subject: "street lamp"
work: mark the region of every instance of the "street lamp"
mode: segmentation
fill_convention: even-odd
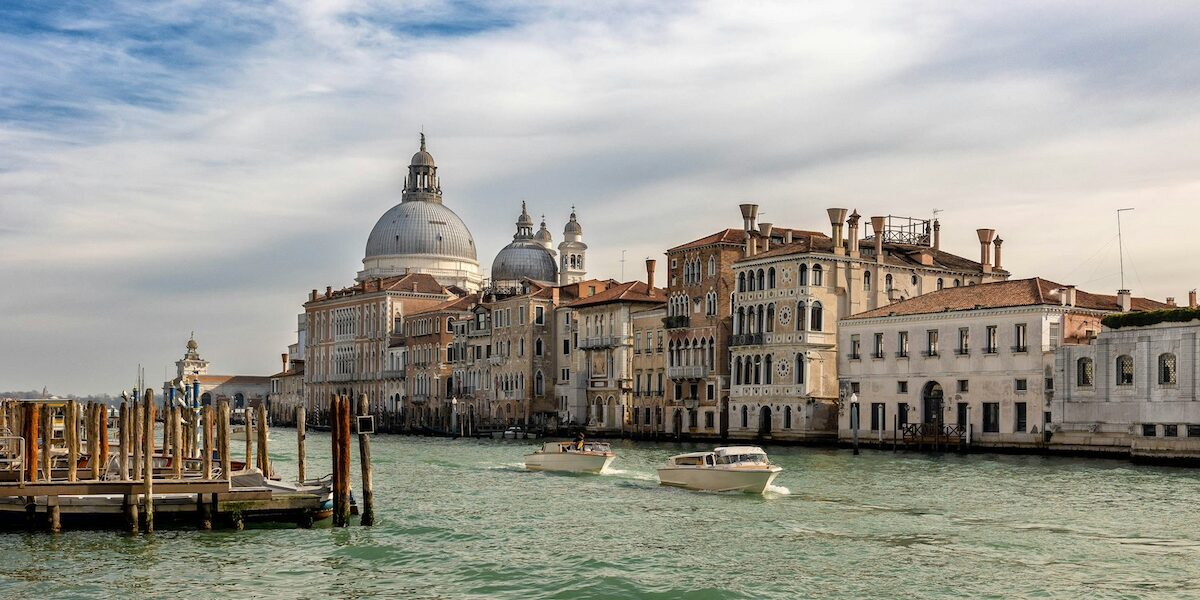
[[[859,399],[856,393],[852,393],[850,397],[851,410],[850,415],[851,425],[853,440],[853,455],[859,455]]]

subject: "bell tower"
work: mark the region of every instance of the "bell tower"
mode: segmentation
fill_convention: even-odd
[[[577,219],[575,208],[573,206],[568,223],[564,226],[564,241],[559,244],[559,284],[563,285],[580,282],[586,278],[586,268],[585,261],[587,246],[582,240],[582,228]]]

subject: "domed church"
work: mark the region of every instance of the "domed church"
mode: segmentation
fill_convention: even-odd
[[[359,282],[409,273],[428,273],[444,286],[455,286],[470,291],[480,290],[483,280],[477,257],[475,242],[468,228],[456,213],[444,205],[435,161],[427,151],[423,132],[420,139],[420,149],[412,158],[400,202],[382,215],[370,233],[366,246],[363,268],[355,277]]]
[[[543,216],[538,232],[534,233],[532,219],[528,213],[526,205],[522,201],[522,211],[516,223],[516,231],[511,242],[497,254],[492,264],[490,276],[492,286],[500,287],[516,287],[522,280],[527,279],[543,283],[564,285],[582,280],[586,273],[583,266],[583,257],[587,247],[581,240],[582,231],[573,209],[564,233],[566,240],[558,247],[564,253],[561,268],[557,263],[552,237]]]

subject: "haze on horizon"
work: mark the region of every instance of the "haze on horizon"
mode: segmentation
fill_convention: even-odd
[[[280,2],[132,2],[4,3],[0,12],[0,256],[0,388],[86,394],[127,388],[141,362],[152,385],[181,354],[192,330],[215,373],[273,374],[310,289],[351,284],[372,225],[398,198],[405,167],[423,127],[440,170],[446,201],[470,226],[484,267],[510,238],[522,199],[536,218],[544,213],[557,242],[571,205],[577,205],[594,276],[620,278],[623,249],[626,279],[643,276],[641,259],[721,228],[741,226],[736,204],[755,201],[776,225],[828,231],[825,207],[925,217],[940,208],[945,249],[975,258],[975,228],[994,227],[1004,239],[1005,266],[1016,277],[1038,276],[1108,294],[1118,289],[1115,209],[1133,207],[1124,217],[1127,283],[1137,295],[1183,300],[1200,282],[1195,254],[1200,190],[1200,6],[1177,3],[839,3],[670,3]]]

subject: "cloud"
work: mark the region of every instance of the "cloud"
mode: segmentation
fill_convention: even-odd
[[[1125,206],[1127,275],[1138,294],[1182,296],[1200,277],[1200,268],[1161,257],[1189,255],[1189,221],[1197,218],[1200,58],[1193,51],[1200,10],[1190,6],[995,4],[694,3],[326,2],[57,3],[52,9],[5,3],[0,12],[0,195],[0,282],[17,293],[0,294],[0,388],[48,387],[65,392],[109,391],[127,385],[135,363],[165,366],[176,359],[193,328],[217,371],[272,372],[307,290],[351,281],[373,223],[394,202],[420,127],[426,129],[449,204],[472,228],[484,267],[510,237],[521,199],[559,235],[572,205],[578,206],[594,276],[618,276],[624,249],[627,278],[641,275],[640,258],[740,221],[735,204],[754,200],[777,225],[825,230],[824,207],[847,206],[869,214],[941,215],[946,246],[973,257],[975,227],[995,227],[1006,240],[1005,263],[1019,276],[1039,275],[1107,292],[1117,288],[1114,210]],[[64,352],[84,362],[64,369]]]

